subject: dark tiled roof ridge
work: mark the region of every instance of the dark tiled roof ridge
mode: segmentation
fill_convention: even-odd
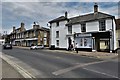
[[[87,13],[85,14],[84,14],[77,16],[69,18],[70,19],[71,19],[84,16],[91,15],[95,13]],[[112,16],[112,15],[106,13],[100,12],[97,13],[99,14],[100,13],[105,15]]]

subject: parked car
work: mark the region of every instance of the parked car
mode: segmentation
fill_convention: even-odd
[[[36,45],[32,44],[30,48],[31,50],[38,49],[43,49],[44,47],[44,45]]]
[[[8,43],[6,43],[3,45],[3,49],[12,49],[12,44]]]

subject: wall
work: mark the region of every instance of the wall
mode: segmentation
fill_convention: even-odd
[[[120,40],[120,29],[118,30],[116,30],[116,46],[118,49],[119,45],[118,40]]]
[[[72,33],[73,35],[75,31],[75,33],[80,33],[81,31],[81,25],[79,24],[74,24],[76,25],[72,25]]]
[[[66,39],[67,31],[68,31],[67,26],[64,25],[68,22],[66,21],[60,21],[59,24],[59,26],[56,26],[56,23],[52,23],[51,25],[50,34],[51,42],[50,43],[51,45],[55,45],[55,47],[63,48],[67,48],[67,37]],[[59,38],[56,38],[56,31],[59,31]],[[59,46],[56,46],[56,40],[59,40]]]
[[[97,21],[93,21],[91,22],[87,22],[86,25],[86,32],[87,32],[99,31],[99,22]]]

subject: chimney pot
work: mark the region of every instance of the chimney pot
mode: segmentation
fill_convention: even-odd
[[[68,16],[67,10],[65,13],[65,18],[69,17]]]
[[[95,3],[94,8],[94,13],[98,12],[98,5],[99,4]]]
[[[15,32],[15,26],[13,26],[13,32]]]

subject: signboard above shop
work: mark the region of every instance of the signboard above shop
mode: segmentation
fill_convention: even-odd
[[[91,37],[93,35],[91,33],[87,34],[89,33],[86,34],[82,33],[76,33],[75,37]]]

